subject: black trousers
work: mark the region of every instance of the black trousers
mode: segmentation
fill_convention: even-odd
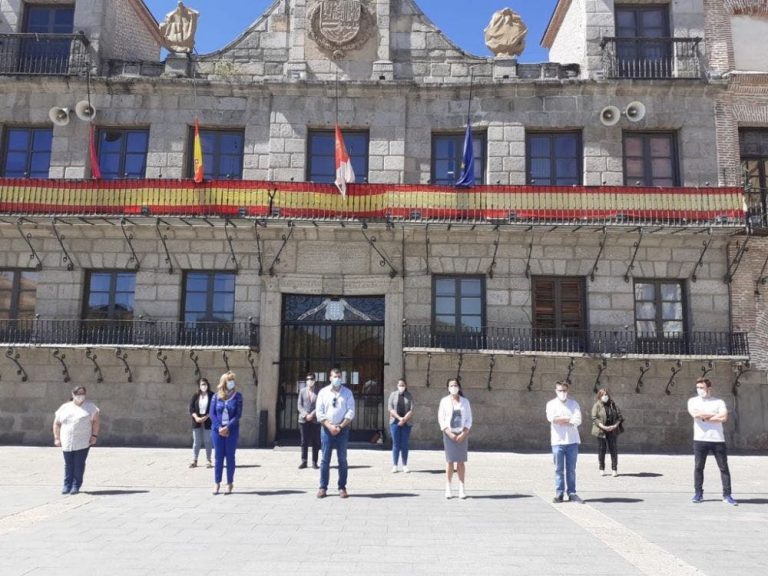
[[[312,460],[313,464],[317,464],[321,442],[320,435],[320,424],[316,422],[299,422],[301,441],[301,461],[306,463],[308,458],[308,448],[312,446]]]
[[[695,459],[694,478],[695,494],[703,494],[703,486],[704,470],[708,454],[713,453],[720,471],[723,497],[731,495],[731,479],[727,459],[727,450],[725,442],[694,441],[694,451]]]
[[[599,470],[605,470],[605,460],[606,450],[610,451],[611,461],[611,470],[617,470],[618,461],[617,442],[617,434],[606,432],[604,438],[598,437],[598,450]]]

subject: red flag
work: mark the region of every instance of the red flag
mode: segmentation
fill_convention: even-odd
[[[95,126],[90,123],[89,130],[89,152],[91,168],[91,174],[93,179],[101,179],[101,173],[96,145]]]
[[[193,157],[194,179],[195,183],[201,183],[204,178],[204,168],[202,146],[199,129],[199,123],[197,119],[195,119],[195,127],[193,151]]]
[[[336,176],[335,183],[342,196],[346,196],[347,183],[354,183],[355,177],[351,161],[347,152],[340,128],[336,124],[335,131],[335,160]]]

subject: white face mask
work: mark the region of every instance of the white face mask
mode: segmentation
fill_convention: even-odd
[[[82,404],[83,403],[85,399],[85,395],[83,394],[76,394],[78,395],[74,395],[73,398],[74,402],[78,404]]]
[[[237,383],[233,380],[228,380],[226,384],[227,389],[230,391],[231,391],[235,388],[236,384]]]
[[[201,385],[200,384],[200,388],[199,386],[201,392],[207,392],[208,390],[208,385],[203,385],[205,384]]]
[[[568,392],[566,391],[557,391],[556,393],[558,398],[562,401],[564,402],[566,401],[568,396]]]
[[[447,389],[449,389],[450,394],[454,395],[458,395],[459,393],[460,388],[457,386],[451,386]]]
[[[331,383],[332,387],[337,389],[340,388],[341,384],[341,379],[339,378],[333,378],[331,381]]]
[[[315,384],[315,380],[307,380],[306,383],[308,387],[313,387]]]
[[[399,393],[403,394],[406,389],[406,387],[404,386],[398,386],[397,388],[399,392]]]
[[[696,391],[699,397],[705,397],[707,394],[707,389],[697,388]]]
[[[608,403],[609,399],[609,396],[607,395],[603,395],[601,398],[602,402],[604,403]]]

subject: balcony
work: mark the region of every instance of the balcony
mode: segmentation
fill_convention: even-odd
[[[16,34],[0,34],[0,75],[36,75],[69,76],[86,74],[89,66],[88,41],[84,34],[53,34],[20,33]]]
[[[749,358],[748,333],[708,332],[694,332],[658,335],[639,334],[629,331],[554,330],[506,327],[487,327],[477,331],[467,331],[460,333],[436,331],[431,325],[409,325],[404,326],[404,348],[441,349],[460,352],[477,351],[498,351],[510,353],[548,353],[556,355],[608,355],[622,357],[669,356],[728,357]]]
[[[603,67],[606,78],[647,79],[674,79],[689,78],[698,79],[703,77],[699,56],[699,44],[702,38],[628,38],[606,37],[601,40]]]
[[[347,197],[342,197],[334,185],[307,183],[252,181],[207,181],[197,185],[190,180],[80,181],[68,180],[0,179],[0,214],[19,216],[128,217],[208,217],[305,220],[315,222],[329,221],[444,222],[449,223],[530,225],[695,227],[738,229],[745,227],[744,192],[739,187],[693,188],[498,186],[478,186],[466,189],[428,185],[355,184],[349,186]]]
[[[747,222],[750,228],[763,233],[768,232],[768,189],[762,188],[746,188],[745,196],[747,211]]]
[[[51,346],[128,347],[173,349],[238,348],[257,349],[259,345],[259,334],[258,325],[250,321],[185,323],[180,321],[122,320],[36,319],[0,320],[0,346],[32,346],[47,347]]]

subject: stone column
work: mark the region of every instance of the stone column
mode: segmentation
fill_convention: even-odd
[[[378,33],[377,60],[373,62],[372,73],[372,80],[394,80],[394,66],[391,60],[390,37],[390,0],[376,0],[376,18]]]
[[[285,74],[289,79],[300,80],[305,80],[307,73],[307,66],[305,52],[305,48],[307,25],[306,19],[307,13],[307,0],[286,0],[286,9],[291,4],[293,8],[290,13],[289,34],[289,60],[286,64]]]
[[[257,420],[262,410],[268,410],[267,439],[258,438],[259,445],[264,445],[274,440],[276,432],[276,411],[279,379],[280,343],[281,317],[281,297],[277,279],[271,279],[265,281],[261,296],[260,343],[259,363],[258,367],[259,381],[257,400]]]

